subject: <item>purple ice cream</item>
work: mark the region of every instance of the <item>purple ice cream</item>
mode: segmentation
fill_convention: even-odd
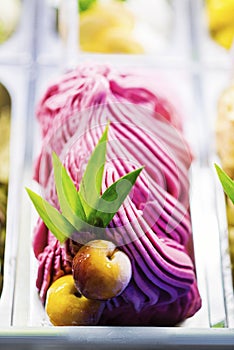
[[[35,178],[41,185],[45,198],[52,204],[59,209],[52,168],[51,152],[56,151],[78,189],[88,160],[106,125],[110,121],[108,138],[107,159],[105,166],[102,188],[102,192],[120,177],[142,165],[146,166],[137,180],[133,190],[104,232],[104,239],[114,242],[122,251],[126,253],[131,261],[133,271],[131,281],[122,294],[106,301],[99,325],[114,325],[169,326],[174,325],[193,315],[201,306],[201,301],[197,286],[192,247],[192,235],[189,208],[189,178],[188,174],[192,158],[189,148],[182,134],[182,123],[174,107],[154,90],[152,84],[141,76],[125,73],[120,73],[107,66],[84,65],[66,74],[47,90],[38,107],[37,114],[42,130],[42,147],[35,169]],[[65,274],[70,274],[74,255],[74,246],[69,238],[62,246],[53,236],[40,218],[35,228],[33,245],[35,254],[39,263],[37,285],[41,299],[45,302],[47,291],[52,282]],[[85,241],[96,238],[91,235]]]

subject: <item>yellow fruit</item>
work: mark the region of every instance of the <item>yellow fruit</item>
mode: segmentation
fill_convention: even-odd
[[[93,325],[97,324],[103,310],[104,305],[102,302],[95,300],[90,300],[79,294],[76,289],[72,275],[65,275],[54,282],[48,290],[45,308],[49,318],[52,324],[56,326],[72,326]]]
[[[80,249],[73,260],[73,275],[77,289],[86,297],[92,299],[106,300],[114,297],[122,293],[129,283],[131,278],[132,272],[131,264],[130,260],[126,254],[118,249],[112,242],[103,240],[95,240],[89,242]]]

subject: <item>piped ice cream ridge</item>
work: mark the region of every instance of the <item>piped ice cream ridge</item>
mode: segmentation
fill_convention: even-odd
[[[55,163],[63,165],[61,172],[66,173],[74,190],[79,194],[92,157],[102,137],[107,124],[109,123],[108,139],[100,186],[100,191],[92,187],[100,173],[95,171],[89,181],[93,192],[102,198],[117,180],[144,167],[130,187],[127,197],[108,223],[99,218],[91,222],[92,215],[84,209],[87,220],[81,219],[92,227],[78,227],[65,237],[62,244],[52,233],[52,228],[39,217],[35,228],[33,244],[34,252],[39,264],[36,283],[42,302],[46,303],[46,309],[52,323],[58,325],[117,325],[172,326],[195,314],[202,304],[197,286],[192,246],[192,234],[189,207],[189,179],[188,174],[191,161],[191,153],[182,133],[182,123],[174,107],[154,89],[153,84],[143,76],[124,72],[120,73],[105,65],[89,65],[85,64],[67,73],[47,90],[38,107],[37,114],[42,130],[42,148],[36,164],[34,177],[41,186],[44,198],[58,214],[67,218],[56,178]],[[55,321],[52,304],[59,303],[54,297],[57,288],[67,291],[72,299],[75,294],[79,305],[74,309],[62,301],[65,299],[60,295],[60,313]],[[106,205],[104,212],[113,212],[112,204],[116,199],[116,195],[109,200],[110,211]],[[101,212],[99,200],[90,206]],[[73,218],[72,226],[80,224],[80,216],[78,222]],[[80,319],[80,314],[85,314],[84,309],[87,311],[85,319]],[[69,192],[63,191],[69,203]],[[104,286],[106,282],[106,287],[99,291],[97,286]],[[114,194],[119,194],[117,186]],[[114,290],[113,294],[108,294],[110,290]],[[103,265],[103,276],[100,272]]]

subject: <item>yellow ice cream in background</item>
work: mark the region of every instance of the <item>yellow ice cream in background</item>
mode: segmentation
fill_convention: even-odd
[[[11,104],[10,97],[7,91],[4,86],[0,82],[0,131],[1,135],[0,142],[0,296],[1,292],[3,283],[3,274],[4,252],[5,243],[6,227],[6,222],[7,200],[8,187],[9,173],[9,154],[10,132],[10,112]]]
[[[234,0],[206,0],[206,12],[208,23],[210,33],[212,37],[218,44],[227,49],[231,48],[234,37]]]
[[[114,53],[137,54],[158,52],[166,47],[169,41],[169,36],[171,32],[172,16],[172,11],[169,3],[165,0],[147,0],[147,4],[142,0],[128,0],[124,1],[118,0],[92,0],[88,1],[81,1],[80,5],[79,22],[79,41],[78,45],[81,51],[85,52],[104,53]],[[63,39],[66,40],[67,35],[66,20],[66,14],[62,14],[64,8],[60,7],[60,11],[59,30]]]
[[[218,113],[216,123],[216,143],[217,151],[221,160],[223,169],[227,172],[230,177],[234,178],[234,81],[228,88],[224,90],[219,99],[218,104]]]
[[[134,26],[134,17],[130,11],[126,8],[124,3],[116,1],[111,1],[106,3],[99,2],[95,3],[87,10],[80,13],[80,46],[82,51],[94,52],[131,53],[143,53],[143,47],[135,39],[132,34]]]
[[[227,199],[227,210],[228,228],[228,232],[229,246],[229,250],[230,254],[232,271],[233,280],[234,282],[234,205],[228,197]]]
[[[9,149],[10,129],[10,106],[5,106],[0,112],[0,129],[1,133],[0,148],[0,183],[6,183],[8,182],[9,174]]]
[[[218,104],[218,114],[216,122],[216,147],[221,163],[222,167],[228,174],[234,180],[234,81],[229,87],[224,90],[219,99]],[[231,261],[233,277],[234,282],[234,206],[230,199],[226,197],[227,222],[228,220],[229,249]]]

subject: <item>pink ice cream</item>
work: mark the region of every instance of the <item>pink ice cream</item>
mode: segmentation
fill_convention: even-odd
[[[84,65],[66,74],[47,90],[38,107],[37,114],[42,130],[43,139],[41,152],[35,168],[35,179],[41,184],[45,197],[59,209],[51,165],[51,150],[55,151],[63,162],[78,189],[87,162],[108,121],[110,122],[108,137],[107,157],[102,188],[102,192],[120,177],[142,165],[146,166],[137,181],[132,192],[106,229],[101,232],[103,239],[111,240],[127,254],[132,262],[133,274],[130,283],[121,295],[107,301],[99,325],[174,325],[195,313],[202,306],[197,286],[191,243],[192,237],[189,210],[189,184],[188,173],[191,162],[191,155],[187,144],[182,135],[181,121],[174,107],[157,93],[151,84],[141,76],[115,71],[108,66]],[[69,240],[62,247],[39,218],[35,231],[33,245],[35,254],[39,262],[37,285],[42,301],[45,301],[47,290],[53,281],[64,274],[71,273],[71,263],[74,253]],[[91,235],[81,238],[85,241],[96,238]]]

